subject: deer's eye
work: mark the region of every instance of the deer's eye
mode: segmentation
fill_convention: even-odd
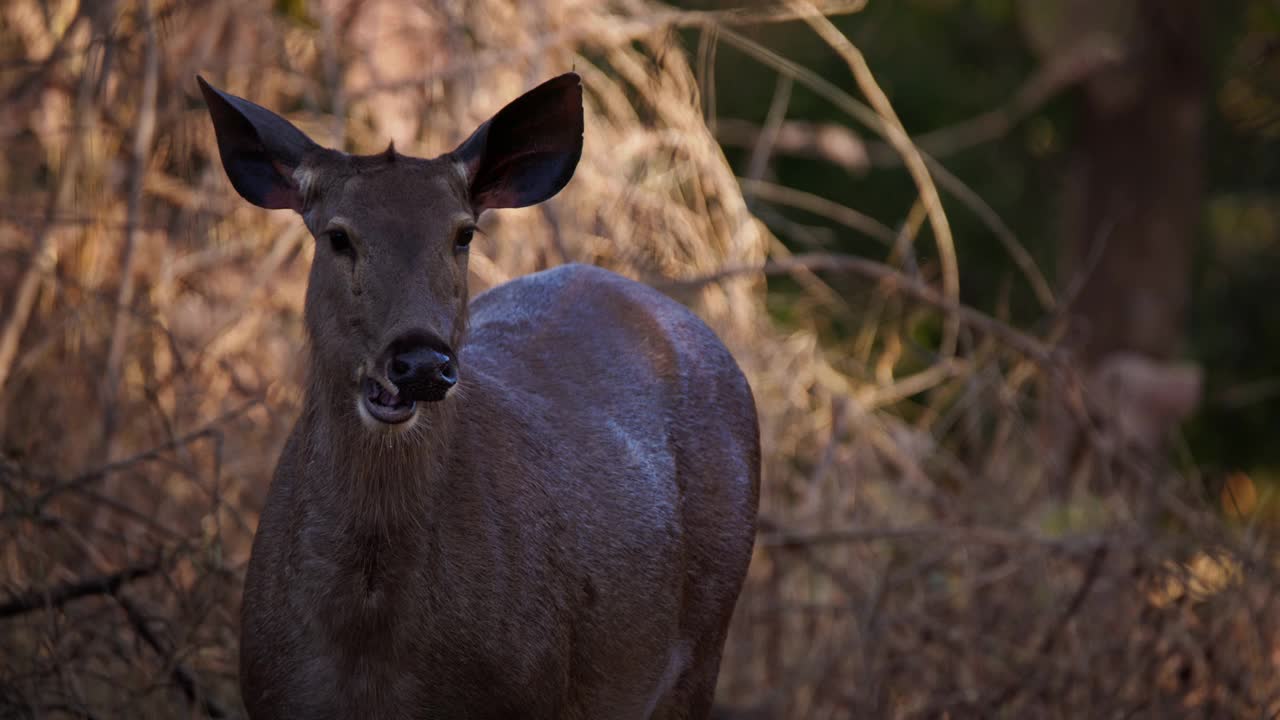
[[[327,235],[331,248],[335,254],[346,257],[352,260],[356,260],[356,251],[348,234],[342,230],[337,229],[328,231]]]
[[[471,242],[474,236],[476,229],[474,226],[463,226],[458,232],[455,242],[458,248],[466,248]]]

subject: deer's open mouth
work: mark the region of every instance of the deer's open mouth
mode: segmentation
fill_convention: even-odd
[[[363,385],[363,391],[361,400],[364,408],[373,419],[386,424],[399,424],[408,421],[416,414],[416,403],[398,394],[392,392],[372,379],[365,377]]]

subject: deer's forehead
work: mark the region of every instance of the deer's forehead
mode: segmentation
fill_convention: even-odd
[[[342,184],[341,201],[345,204],[354,204],[371,208],[385,208],[400,211],[431,209],[435,206],[459,202],[458,189],[443,164],[413,163],[400,162],[391,167],[368,172],[349,173]]]
[[[455,171],[450,163],[438,160],[425,160],[401,156],[390,162],[374,157],[349,157],[337,163],[300,168],[293,176],[306,195],[314,200],[313,208],[318,216],[340,215],[360,224],[376,223],[384,219],[412,219],[416,221],[451,218],[461,208],[465,208],[465,188],[459,184]]]

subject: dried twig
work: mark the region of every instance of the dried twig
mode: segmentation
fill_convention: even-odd
[[[1047,365],[1061,364],[1064,360],[1061,354],[1034,338],[977,310],[952,301],[940,292],[884,264],[859,257],[829,254],[810,254],[769,261],[765,266],[729,266],[710,274],[694,278],[655,282],[655,286],[667,292],[680,292],[731,279],[738,276],[763,273],[769,275],[790,272],[798,267],[814,271],[850,272],[878,281],[885,292],[898,292],[941,309],[961,322],[979,331],[996,337],[1030,358]]]
[[[1043,536],[1021,531],[1001,528],[974,526],[921,526],[917,527],[864,528],[807,531],[792,531],[774,530],[761,535],[757,542],[766,547],[789,547],[913,540],[934,541],[944,540],[957,545],[976,544],[1018,547],[1035,546],[1073,552],[1082,549],[1092,549],[1118,542],[1120,538],[1089,535],[1062,537]]]
[[[917,135],[913,140],[920,148],[937,160],[1005,136],[1021,122],[1056,96],[1103,71],[1115,67],[1124,60],[1124,52],[1111,38],[1091,34],[1076,45],[1057,54],[1023,83],[1011,98],[1001,105],[960,123]],[[890,145],[877,143],[869,145],[867,151],[874,166],[889,166],[902,164],[902,159]]]
[[[42,609],[57,609],[74,600],[90,596],[115,594],[124,584],[156,575],[162,568],[161,560],[155,560],[149,563],[132,566],[108,575],[86,578],[45,589],[27,591],[0,603],[0,619],[7,618]]]
[[[789,76],[780,75],[777,81],[773,98],[769,107],[762,131],[757,138],[751,154],[746,175],[749,180],[760,180],[764,176],[777,141],[780,129],[785,119],[790,100],[793,81]]]
[[[1035,653],[1036,657],[1046,657],[1051,654],[1070,620],[1078,614],[1085,600],[1095,585],[1107,556],[1107,545],[1099,545],[1091,553],[1081,583],[1061,613],[1046,630],[1039,642]],[[1032,685],[1031,678],[1022,677],[1008,684],[990,699],[977,703],[975,707],[987,709],[1003,707],[1019,692]]]
[[[943,276],[943,293],[949,302],[959,303],[959,270],[951,230],[936,187],[921,153],[911,140],[886,95],[880,87],[860,51],[814,6],[806,0],[789,0],[788,5],[800,15],[848,64],[858,85],[882,121],[877,129],[885,134],[887,140],[902,157],[913,180],[916,184],[928,215],[937,248]],[[959,324],[958,316],[948,316],[940,352],[945,357],[954,356],[958,342]]]
[[[150,627],[145,616],[134,602],[122,593],[113,593],[116,601],[124,611],[132,628],[144,642],[154,650],[171,669],[170,676],[173,682],[183,693],[191,704],[199,706],[206,716],[212,718],[221,718],[228,717],[228,713],[218,701],[202,691],[191,670],[173,658],[171,651],[167,649]]]
[[[61,493],[78,488],[139,464],[153,460],[168,452],[202,439],[216,436],[221,426],[243,415],[261,403],[261,399],[254,398],[210,421],[197,429],[147,450],[104,465],[52,486],[35,499],[34,507],[39,508]]]
[[[753,40],[728,28],[721,28],[718,33],[737,48],[766,65],[787,74],[806,87],[822,96],[863,125],[882,134],[887,133],[883,121],[872,108],[858,101],[824,77],[783,57]],[[1048,284],[1026,251],[1017,242],[1012,232],[981,197],[924,152],[919,152],[929,170],[934,173],[940,186],[958,199],[988,226],[1009,252],[1043,305],[1047,308],[1055,306]]]
[[[95,109],[94,93],[99,75],[107,72],[104,58],[100,64],[92,61],[93,53],[91,47],[80,78],[75,102],[74,125],[77,131],[68,142],[55,191],[49,197],[45,221],[33,239],[29,263],[20,280],[10,305],[11,309],[0,335],[0,391],[4,388],[18,350],[20,339],[27,326],[41,284],[52,268],[56,258],[57,248],[54,219],[68,204],[79,172],[83,151],[82,133]]]
[[[140,230],[141,205],[143,189],[156,121],[156,100],[160,59],[151,0],[142,0],[144,50],[141,94],[135,126],[130,162],[125,239],[121,257],[120,283],[115,301],[116,311],[101,389],[103,413],[99,463],[109,459],[111,443],[116,429],[118,407],[117,398],[119,381],[129,329],[134,292],[136,252]]]
[[[872,168],[864,142],[848,127],[834,123],[813,123],[797,120],[788,120],[779,124],[773,143],[776,153],[787,155],[820,159],[840,167],[851,173],[862,174]],[[749,122],[731,118],[719,118],[714,131],[721,145],[729,146],[754,147],[766,129]]]

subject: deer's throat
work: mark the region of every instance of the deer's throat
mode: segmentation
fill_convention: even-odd
[[[313,425],[307,435],[316,439],[308,453],[312,470],[307,474],[328,507],[326,514],[338,532],[381,536],[419,531],[431,513],[439,484],[444,476],[453,429],[456,424],[456,411],[451,400],[437,403],[423,403],[409,428],[371,428],[359,414],[352,398],[317,396],[308,397],[310,407],[303,420]]]

